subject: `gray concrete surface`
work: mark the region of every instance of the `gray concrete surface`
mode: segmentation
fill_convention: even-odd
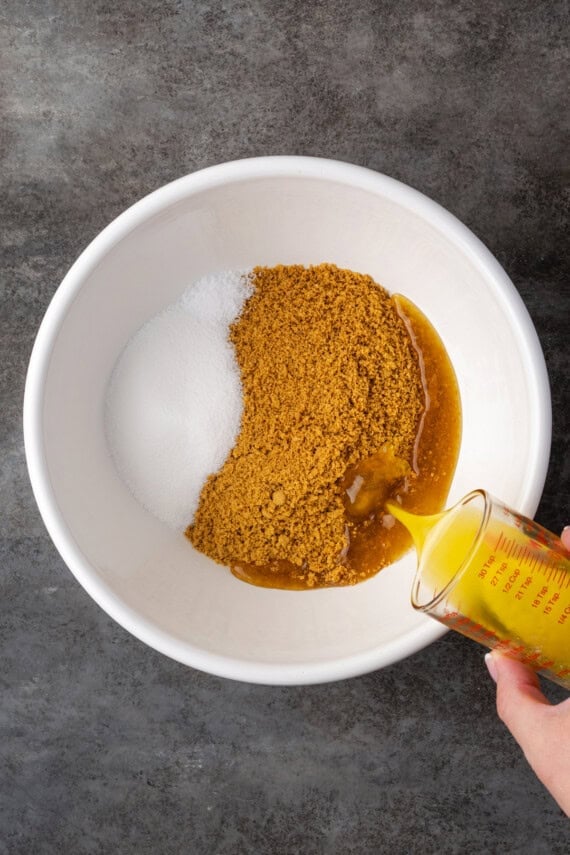
[[[418,188],[451,210],[483,239],[512,276],[535,322],[548,362],[554,401],[553,459],[538,518],[556,531],[570,518],[568,357],[569,269],[563,253],[567,141],[564,137],[563,32],[568,8],[565,2],[470,0],[315,2],[148,0],[4,0],[0,7],[1,282],[0,751],[0,852],[4,855],[43,853],[220,853],[523,853],[547,855],[568,852],[569,826],[495,716],[493,691],[478,646],[452,635],[396,667],[339,684],[307,688],[265,688],[229,682],[187,669],[146,648],[106,617],[74,580],[50,543],[35,506],[26,474],[21,428],[21,406],[27,359],[42,315],[64,272],[92,237],[127,205],[169,180],[209,164],[249,155],[299,153],[344,159],[383,171]]]

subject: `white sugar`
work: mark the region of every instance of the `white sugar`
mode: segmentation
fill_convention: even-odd
[[[188,288],[177,302],[149,321],[130,341],[117,362],[107,394],[106,426],[109,445],[119,473],[133,494],[146,509],[174,529],[183,529],[191,522],[198,505],[201,490],[208,476],[220,469],[234,444],[239,430],[242,412],[242,397],[239,371],[228,335],[228,327],[238,316],[252,289],[247,273],[239,270],[204,277]]]

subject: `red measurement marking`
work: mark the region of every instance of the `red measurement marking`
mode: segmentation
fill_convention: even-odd
[[[496,552],[499,548],[502,542],[504,537],[503,532],[501,532],[498,539],[497,543],[495,547],[494,552]]]
[[[518,655],[523,653],[525,649],[524,645],[514,646],[510,645],[512,646],[510,648],[512,653]]]

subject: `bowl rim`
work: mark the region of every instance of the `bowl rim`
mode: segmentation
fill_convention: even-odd
[[[284,155],[241,159],[210,166],[177,179],[153,191],[122,212],[93,239],[75,261],[52,297],[36,336],[26,377],[23,413],[24,447],[31,485],[43,521],[56,548],[75,577],[97,604],[126,630],[151,647],[184,664],[221,677],[269,685],[294,685],[323,683],[360,675],[392,664],[416,652],[442,636],[447,629],[434,621],[428,622],[378,648],[348,656],[312,663],[272,664],[211,653],[170,635],[133,610],[107,586],[81,550],[63,518],[51,485],[43,438],[43,417],[45,384],[54,345],[67,313],[84,282],[105,254],[145,221],[187,197],[223,185],[263,178],[307,178],[343,184],[380,195],[414,212],[451,240],[494,286],[494,294],[518,336],[527,377],[536,405],[531,413],[531,437],[535,438],[531,458],[527,460],[521,500],[516,510],[532,517],[539,503],[546,478],[550,454],[552,422],[550,387],[545,361],[536,330],[519,293],[495,257],[473,233],[450,212],[420,192],[387,175],[347,162],[306,156]]]

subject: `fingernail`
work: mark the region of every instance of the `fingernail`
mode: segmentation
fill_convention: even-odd
[[[497,671],[496,662],[493,657],[492,653],[486,653],[484,659],[486,665],[490,675],[494,682],[498,681],[497,680]]]

